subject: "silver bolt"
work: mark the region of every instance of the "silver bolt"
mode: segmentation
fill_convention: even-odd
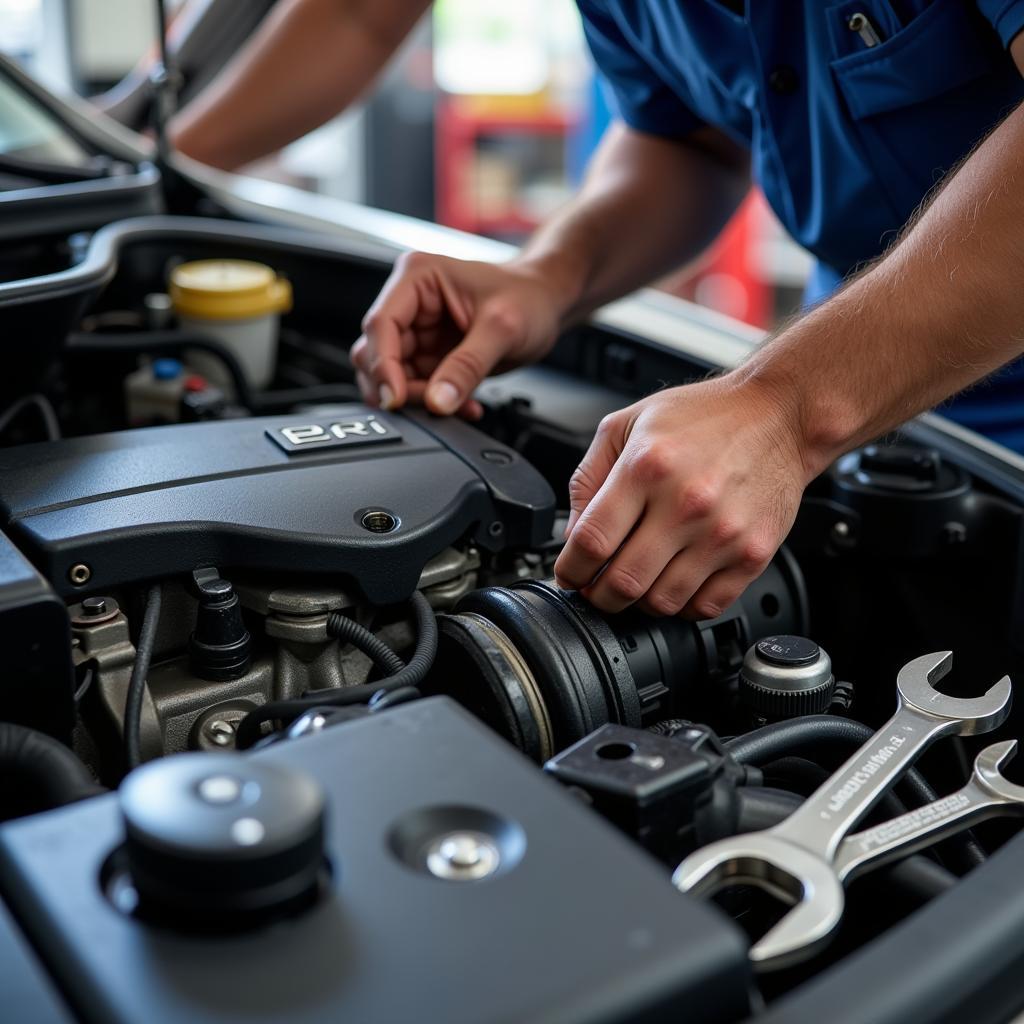
[[[232,744],[235,738],[235,725],[228,721],[220,719],[215,719],[205,725],[204,731],[212,743],[219,746],[226,746]]]
[[[432,875],[445,880],[465,881],[482,879],[494,873],[500,865],[501,856],[497,846],[491,838],[479,832],[460,831],[444,834],[432,842],[427,850],[426,865]]]
[[[68,572],[68,578],[71,583],[76,586],[81,586],[88,582],[91,577],[92,572],[89,566],[83,563],[77,563],[70,568]]]
[[[851,530],[850,526],[846,521],[840,520],[833,524],[832,529],[832,533],[833,539],[840,541],[845,541],[849,539],[851,534]]]

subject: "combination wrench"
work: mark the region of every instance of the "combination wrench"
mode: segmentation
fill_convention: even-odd
[[[842,841],[928,746],[943,736],[982,734],[998,727],[1010,713],[1011,683],[1005,676],[979,698],[954,698],[941,693],[932,685],[947,674],[952,664],[952,652],[941,652],[916,658],[901,669],[897,677],[898,711],[786,820],[770,829],[726,838],[699,849],[682,861],[673,874],[673,882],[679,890],[707,896],[729,885],[746,884],[758,887],[793,906],[748,952],[756,970],[777,970],[810,957],[828,941],[841,919],[845,901],[843,886],[834,865]]]
[[[1011,761],[1017,750],[1017,740],[1010,740],[989,745],[976,756],[970,780],[956,792],[844,839],[839,848],[833,866],[840,883],[846,883],[866,869],[878,867],[899,857],[908,856],[953,834],[990,818],[1002,815],[1024,815],[1024,787],[1011,782],[1002,775],[1002,767]]]

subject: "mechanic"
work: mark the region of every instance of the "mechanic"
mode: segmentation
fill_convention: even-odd
[[[480,414],[472,392],[486,374],[544,357],[558,333],[598,307],[694,257],[715,237],[747,190],[751,172],[790,233],[822,262],[812,284],[819,295],[847,275],[841,289],[781,331],[738,368],[718,378],[662,391],[606,418],[570,484],[571,518],[555,577],[610,613],[634,604],[652,614],[715,617],[760,573],[791,528],[804,487],[840,454],[885,432],[990,374],[1024,349],[1024,107],[1013,109],[1024,94],[1024,1],[1014,0],[856,0],[852,3],[643,0],[579,0],[590,47],[617,100],[621,120],[605,135],[579,194],[508,263],[495,265],[413,253],[402,258],[370,310],[353,354],[367,401],[389,409],[421,399],[436,414]],[[951,415],[1024,448],[1024,375],[1013,366],[1000,381],[950,406]]]

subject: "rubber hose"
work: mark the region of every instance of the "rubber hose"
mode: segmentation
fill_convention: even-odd
[[[141,764],[141,728],[142,710],[146,687],[146,682],[154,648],[161,609],[161,584],[153,584],[147,591],[143,620],[127,692],[125,708],[124,735],[126,760],[130,770]]]
[[[352,645],[372,660],[375,666],[386,676],[395,675],[404,668],[404,663],[390,646],[354,620],[337,612],[333,612],[328,615],[327,624],[328,635]]]
[[[874,736],[874,730],[859,721],[828,715],[816,715],[773,723],[726,742],[725,748],[736,761],[761,767],[768,763],[799,752],[814,752],[833,744],[854,747],[861,746]],[[969,830],[946,841],[943,847],[946,858],[955,862],[955,867],[963,873],[987,860],[984,850]],[[916,768],[909,768],[896,785],[908,805],[915,807],[937,800],[937,794]]]
[[[417,641],[413,655],[408,664],[398,672],[376,683],[376,688],[391,691],[406,687],[416,687],[423,681],[433,665],[436,656],[438,643],[438,629],[435,613],[428,600],[418,591],[412,595],[411,602],[416,619]]]
[[[253,397],[254,404],[253,411],[267,414],[279,411],[288,411],[292,406],[303,403],[344,403],[361,402],[361,395],[357,387],[338,383],[336,384],[321,384],[263,392]]]
[[[800,797],[787,791],[768,788],[746,787],[737,790],[738,804],[737,833],[756,831],[777,825],[796,810],[803,802]],[[910,893],[923,903],[946,891],[956,884],[957,876],[927,857],[917,854],[880,869],[878,873],[889,882]]]
[[[153,330],[109,333],[99,332],[81,332],[69,334],[66,341],[66,347],[76,352],[117,353],[178,354],[189,349],[206,352],[214,356],[222,363],[232,380],[238,402],[251,410],[255,408],[256,402],[243,369],[234,354],[223,345],[203,335],[177,330]]]
[[[2,722],[0,726],[0,820],[6,820],[23,815],[48,810],[106,793],[106,789],[94,780],[83,762],[68,748],[52,737],[38,731],[14,723]]]
[[[764,768],[764,778],[767,785],[797,793],[806,799],[829,778],[830,773],[820,765],[804,758],[792,756],[769,762]],[[887,792],[879,802],[877,808],[883,810],[886,817],[896,817],[906,812],[907,806],[893,792]]]
[[[246,750],[261,738],[261,726],[268,721],[279,721],[287,725],[313,705],[340,706],[368,701],[379,692],[391,693],[400,689],[416,687],[426,676],[433,664],[437,652],[438,634],[435,612],[422,593],[415,592],[410,599],[416,619],[417,637],[416,646],[410,661],[397,672],[379,681],[359,686],[333,688],[308,692],[299,698],[268,702],[251,712],[240,722],[236,732],[236,747]]]

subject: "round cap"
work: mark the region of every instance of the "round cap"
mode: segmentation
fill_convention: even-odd
[[[204,319],[227,320],[243,320],[286,311],[291,308],[292,294],[290,283],[276,274],[271,267],[252,261],[227,259],[194,261],[178,265],[171,273],[169,291],[175,311],[180,315]]]
[[[768,663],[785,667],[793,667],[814,664],[819,658],[821,653],[819,645],[808,638],[791,635],[782,635],[765,638],[758,642],[756,646],[758,656]]]
[[[323,865],[323,797],[319,785],[308,776],[274,762],[227,754],[187,753],[152,762],[131,773],[122,784],[119,795],[126,829],[125,861],[142,906],[185,923],[246,921],[282,910],[315,892]]]
[[[155,379],[163,381],[176,379],[182,373],[182,365],[179,360],[172,358],[157,358],[152,365],[152,371]]]
[[[831,702],[834,684],[830,658],[826,652],[810,639],[790,634],[765,637],[747,651],[740,672],[740,695],[747,707],[759,717],[776,720],[826,712]]]

